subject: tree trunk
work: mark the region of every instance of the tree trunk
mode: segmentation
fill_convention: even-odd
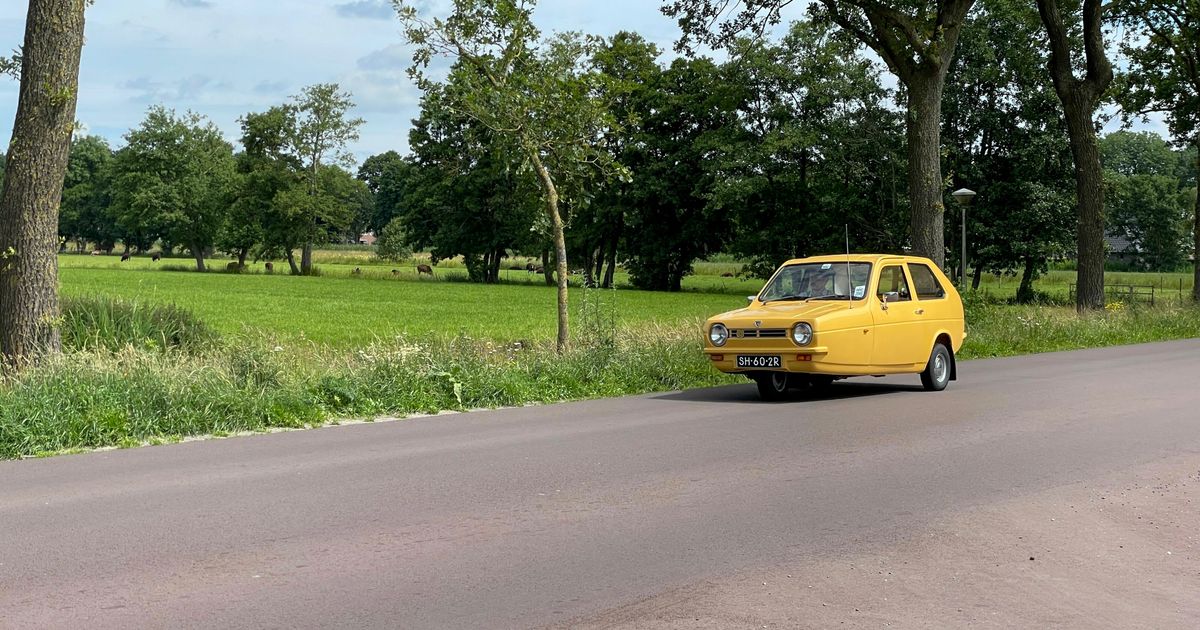
[[[490,271],[491,283],[498,283],[501,266],[504,254],[504,250],[501,248],[494,250],[492,263]]]
[[[928,257],[939,267],[945,267],[943,184],[940,163],[940,126],[941,104],[945,75],[945,69],[914,74],[908,84],[907,122],[906,126],[907,150],[909,165],[908,177],[910,202],[910,234],[913,255]]]
[[[1020,285],[1018,289],[1016,297],[1018,302],[1023,304],[1032,302],[1034,297],[1032,285],[1035,269],[1035,260],[1031,257],[1024,258],[1024,268]]]
[[[613,235],[610,246],[608,267],[605,273],[602,288],[612,288],[614,282],[615,270],[617,263],[620,234],[619,228]]]
[[[982,273],[981,266],[977,264],[973,269],[972,290],[976,291],[980,288]]]
[[[298,266],[296,262],[294,252],[292,249],[288,249],[287,252],[286,257],[290,267],[290,271],[292,275],[301,275],[301,270]]]
[[[544,280],[547,286],[554,286],[553,269],[550,264],[549,250],[542,250],[542,265]]]
[[[313,255],[313,247],[311,241],[303,245],[300,271],[302,275],[311,275],[313,270],[313,263],[312,259]]]
[[[205,272],[206,270],[204,259],[204,249],[193,244],[190,248],[196,261],[197,271],[201,272]]]
[[[559,212],[557,189],[548,171],[542,162],[536,150],[529,150],[530,158],[542,184],[546,197],[546,208],[550,219],[556,258],[557,284],[557,311],[558,329],[556,343],[556,349],[559,354],[565,353],[569,347],[568,312],[568,269],[563,220]]]
[[[1049,68],[1055,90],[1063,107],[1075,168],[1078,213],[1077,232],[1077,279],[1076,304],[1079,311],[1104,308],[1104,230],[1105,226],[1103,181],[1093,116],[1100,99],[1113,79],[1113,70],[1105,52],[1102,23],[1104,8],[1102,0],[1084,0],[1080,11],[1083,27],[1084,60],[1072,61],[1072,37],[1056,0],[1036,0],[1040,17],[1046,30],[1051,50]],[[1083,79],[1075,78],[1076,66],[1086,71]]]
[[[1093,106],[1089,99],[1075,91],[1059,95],[1063,103],[1075,168],[1078,210],[1077,233],[1077,281],[1076,302],[1077,310],[1100,309],[1105,306],[1104,285],[1104,269],[1106,256],[1104,238],[1105,223],[1103,177],[1095,129],[1092,118]]]
[[[237,255],[239,267],[244,269],[246,265],[246,259],[248,255],[248,249],[243,248],[238,251],[238,255]]]
[[[18,105],[6,162],[6,171],[0,197],[0,352],[6,362],[15,365],[61,350],[61,338],[57,323],[59,312],[57,288],[58,215],[75,118],[79,67],[84,28],[85,0],[30,0],[27,14]]]

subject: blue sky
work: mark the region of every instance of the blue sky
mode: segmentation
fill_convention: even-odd
[[[404,73],[410,59],[389,1],[379,0],[99,0],[88,10],[77,117],[91,133],[106,137],[117,147],[124,133],[141,120],[148,106],[159,103],[180,110],[192,109],[213,119],[231,141],[238,135],[237,117],[283,102],[309,83],[337,82],[354,94],[355,114],[367,120],[354,151],[360,158],[390,149],[404,150],[419,95]],[[542,31],[577,30],[608,36],[622,29],[635,30],[668,52],[678,33],[675,23],[658,12],[658,0],[542,0],[534,18]],[[26,1],[8,0],[0,4],[0,52],[16,48],[23,40]],[[19,87],[16,82],[0,76],[0,138],[10,137]],[[424,4],[437,5],[445,0],[423,0]]]
[[[100,0],[88,10],[77,117],[91,133],[107,137],[115,147],[123,144],[122,135],[141,120],[147,108],[154,103],[205,114],[217,123],[231,141],[238,137],[237,117],[284,102],[305,85],[335,81],[353,93],[357,107],[354,114],[367,121],[353,150],[359,159],[390,149],[405,151],[410,120],[415,116],[419,95],[404,73],[410,58],[389,0]],[[606,36],[623,29],[637,31],[669,54],[678,32],[675,22],[659,13],[660,0],[541,0],[534,19],[543,31],[578,30]],[[27,2],[8,0],[0,4],[0,52],[16,48],[22,41]],[[19,85],[0,76],[0,138],[10,137]],[[449,0],[417,0],[435,11]],[[790,7],[788,17],[799,16],[806,1]],[[1157,120],[1150,128],[1163,129]],[[883,80],[895,83],[886,72]]]

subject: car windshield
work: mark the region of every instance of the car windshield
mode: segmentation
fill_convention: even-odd
[[[779,270],[768,283],[760,294],[759,299],[763,302],[795,300],[861,300],[865,298],[871,267],[870,263],[854,262],[846,263],[808,263],[788,265]]]

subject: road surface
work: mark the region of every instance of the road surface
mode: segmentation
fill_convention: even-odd
[[[825,397],[761,404],[751,384],[696,391],[385,422],[0,463],[0,628],[338,627],[342,628],[701,627],[1197,627],[1200,607],[1200,340],[964,363],[947,392],[924,393],[916,376],[845,381]]]

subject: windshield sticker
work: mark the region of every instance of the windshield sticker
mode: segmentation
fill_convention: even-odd
[[[855,299],[861,299],[865,294],[865,289],[866,289],[865,285],[859,285],[854,288],[853,294]]]
[[[827,270],[831,269],[832,265],[830,263],[826,263],[821,266],[821,270]]]

